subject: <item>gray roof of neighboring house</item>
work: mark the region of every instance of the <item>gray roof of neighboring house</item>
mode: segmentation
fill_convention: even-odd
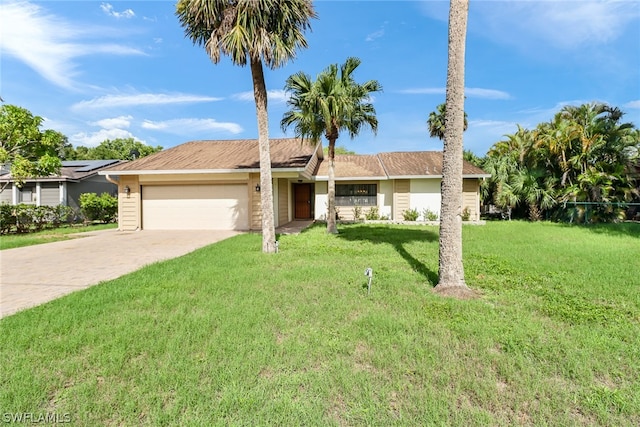
[[[61,169],[59,174],[45,177],[30,178],[25,181],[29,182],[64,181],[79,181],[95,175],[101,170],[125,162],[121,160],[112,159],[110,160],[84,160],[62,161]],[[11,181],[12,178],[8,170],[3,169],[0,173],[0,181]]]

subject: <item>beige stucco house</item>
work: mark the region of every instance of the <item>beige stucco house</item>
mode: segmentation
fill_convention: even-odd
[[[118,185],[119,201],[119,229],[125,231],[151,229],[163,230],[188,229],[220,229],[257,230],[261,228],[259,157],[257,140],[226,140],[222,141],[193,141],[99,172]],[[377,207],[380,214],[392,220],[403,220],[402,212],[407,209],[439,211],[442,152],[391,152],[374,155],[336,155],[336,201],[341,219],[353,219],[354,206],[361,206],[363,213],[373,206]],[[325,219],[327,214],[327,163],[324,158],[321,145],[302,144],[299,139],[270,139],[274,202],[275,225],[280,226],[294,220]],[[463,206],[469,209],[472,221],[480,218],[479,182],[490,175],[465,161],[463,173],[464,181]]]

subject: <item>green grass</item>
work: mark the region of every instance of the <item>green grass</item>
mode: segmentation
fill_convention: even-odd
[[[279,255],[260,254],[260,235],[242,235],[173,260],[149,266],[136,272],[0,320],[0,413],[68,414],[76,425],[416,425],[491,426],[530,425],[587,426],[595,425],[640,426],[640,223],[593,227],[571,227],[547,223],[497,222],[463,228],[467,283],[483,295],[480,299],[463,301],[440,297],[430,292],[437,279],[438,236],[436,226],[342,225],[338,236],[326,235],[319,226],[297,236],[282,236]],[[367,296],[365,267],[374,268],[372,292]]]
[[[85,226],[68,226],[31,233],[25,234],[13,234],[0,236],[0,250],[9,249],[40,244],[72,239],[77,238],[76,234],[86,232],[100,230],[117,228],[117,224],[100,224]]]

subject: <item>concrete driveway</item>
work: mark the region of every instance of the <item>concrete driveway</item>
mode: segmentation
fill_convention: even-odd
[[[95,232],[82,233],[78,237],[71,240],[0,251],[0,318],[14,313],[20,310],[41,304],[77,290],[83,289],[102,281],[111,280],[155,262],[180,256],[200,248],[240,233],[233,231],[154,231],[120,232],[115,229]]]

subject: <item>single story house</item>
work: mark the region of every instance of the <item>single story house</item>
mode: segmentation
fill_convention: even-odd
[[[226,140],[222,141],[191,141],[131,162],[119,164],[98,173],[118,182],[119,204],[119,230],[126,231],[149,229],[163,230],[176,229],[216,229],[259,230],[261,226],[259,151],[257,140]],[[377,206],[380,214],[394,220],[403,220],[402,212],[407,209],[440,211],[441,152],[391,152],[374,155],[336,155],[336,201],[341,219],[353,218],[354,206],[361,206],[364,213],[373,206]],[[325,219],[327,214],[327,162],[323,154],[321,143],[312,146],[297,139],[270,139],[272,170],[275,226],[280,226],[294,220]],[[463,206],[469,209],[472,221],[480,218],[479,182],[489,174],[465,161],[464,172]]]
[[[117,186],[98,173],[105,168],[122,163],[122,160],[75,160],[73,161],[62,161],[61,169],[59,174],[36,178],[27,179],[20,188],[15,184],[8,170],[0,170],[0,186],[3,190],[0,194],[0,202],[14,205],[21,204],[30,204],[38,206],[50,206],[65,205],[76,209],[80,208],[79,198],[81,193],[107,193],[117,195]]]

